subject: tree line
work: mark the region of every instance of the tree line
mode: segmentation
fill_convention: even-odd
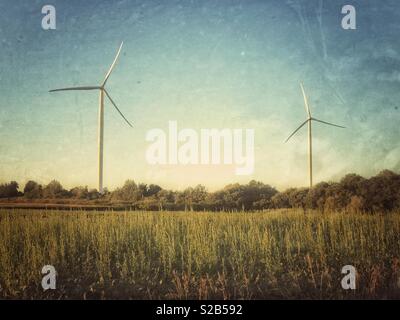
[[[34,200],[39,199],[71,199],[77,202],[82,201],[124,206],[134,209],[146,210],[225,211],[251,211],[284,208],[300,208],[305,211],[311,209],[322,212],[329,211],[341,211],[361,213],[388,212],[400,209],[400,175],[388,170],[384,170],[377,175],[370,178],[365,178],[356,174],[348,174],[338,182],[322,182],[311,188],[290,188],[281,192],[269,185],[254,180],[246,184],[229,184],[222,189],[214,192],[208,192],[204,186],[189,187],[182,191],[175,191],[164,189],[154,184],[137,183],[132,180],[127,180],[123,186],[111,191],[105,190],[104,194],[99,194],[96,189],[88,189],[88,187],[75,187],[69,190],[64,189],[60,182],[54,180],[44,186],[34,181],[28,181],[21,191],[17,182],[13,181],[6,183],[0,184],[0,198],[22,198]]]

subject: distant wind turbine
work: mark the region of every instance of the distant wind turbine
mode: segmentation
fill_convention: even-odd
[[[50,90],[49,92],[65,91],[80,90],[99,90],[99,102],[98,125],[98,187],[99,193],[103,194],[103,149],[104,127],[104,94],[106,95],[112,104],[118,112],[130,127],[132,127],[131,123],[129,122],[119,109],[105,88],[105,86],[115,66],[121,51],[123,45],[122,41],[121,44],[115,57],[103,81],[100,86],[92,86],[72,87],[57,89]]]
[[[308,124],[308,139],[309,171],[309,179],[310,189],[311,189],[313,184],[312,161],[312,125],[311,127],[312,121],[316,121],[325,124],[341,128],[345,128],[345,127],[324,121],[314,118],[311,115],[310,107],[309,106],[307,97],[302,83],[300,83],[300,85],[304,99],[305,109],[308,117],[306,121],[305,121],[286,139],[285,143],[301,129],[304,125]]]

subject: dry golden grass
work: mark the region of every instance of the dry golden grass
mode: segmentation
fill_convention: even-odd
[[[400,214],[381,215],[305,214],[293,210],[256,213],[109,212],[16,210],[0,210],[0,298],[30,298],[127,299],[205,299],[330,298],[400,298]],[[357,268],[357,290],[350,292],[341,289],[341,268],[349,263]],[[57,289],[44,292],[41,286],[41,268],[49,263],[57,269]]]

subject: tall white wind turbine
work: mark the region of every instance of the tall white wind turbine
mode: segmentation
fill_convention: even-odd
[[[132,127],[131,123],[129,122],[119,109],[105,88],[105,86],[115,66],[121,51],[123,45],[122,41],[121,44],[113,61],[101,85],[97,86],[90,86],[72,87],[56,89],[50,90],[49,92],[65,91],[80,90],[86,91],[87,90],[99,90],[99,100],[98,123],[98,187],[99,193],[103,194],[103,149],[104,127],[104,93],[112,104],[128,125]]]
[[[341,128],[345,128],[345,127],[324,121],[317,119],[312,117],[307,97],[302,83],[300,83],[300,85],[302,92],[304,100],[305,109],[307,114],[307,120],[302,123],[286,140],[285,143],[300,130],[303,126],[307,124],[308,126],[308,153],[309,159],[308,157],[309,171],[309,181],[310,189],[311,189],[313,185],[312,158],[312,121],[316,121],[325,124]]]

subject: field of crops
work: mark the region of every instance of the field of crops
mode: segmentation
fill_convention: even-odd
[[[280,298],[319,299],[400,298],[400,213],[383,215],[360,215],[303,213],[294,211],[277,211],[258,213],[113,212],[56,211],[16,209],[0,209],[0,298],[95,299],[262,299]],[[346,265],[353,265],[357,270],[357,290],[344,290],[341,286],[341,268]],[[53,265],[57,272],[56,289],[44,291],[41,286],[42,275],[41,270],[44,265]]]

